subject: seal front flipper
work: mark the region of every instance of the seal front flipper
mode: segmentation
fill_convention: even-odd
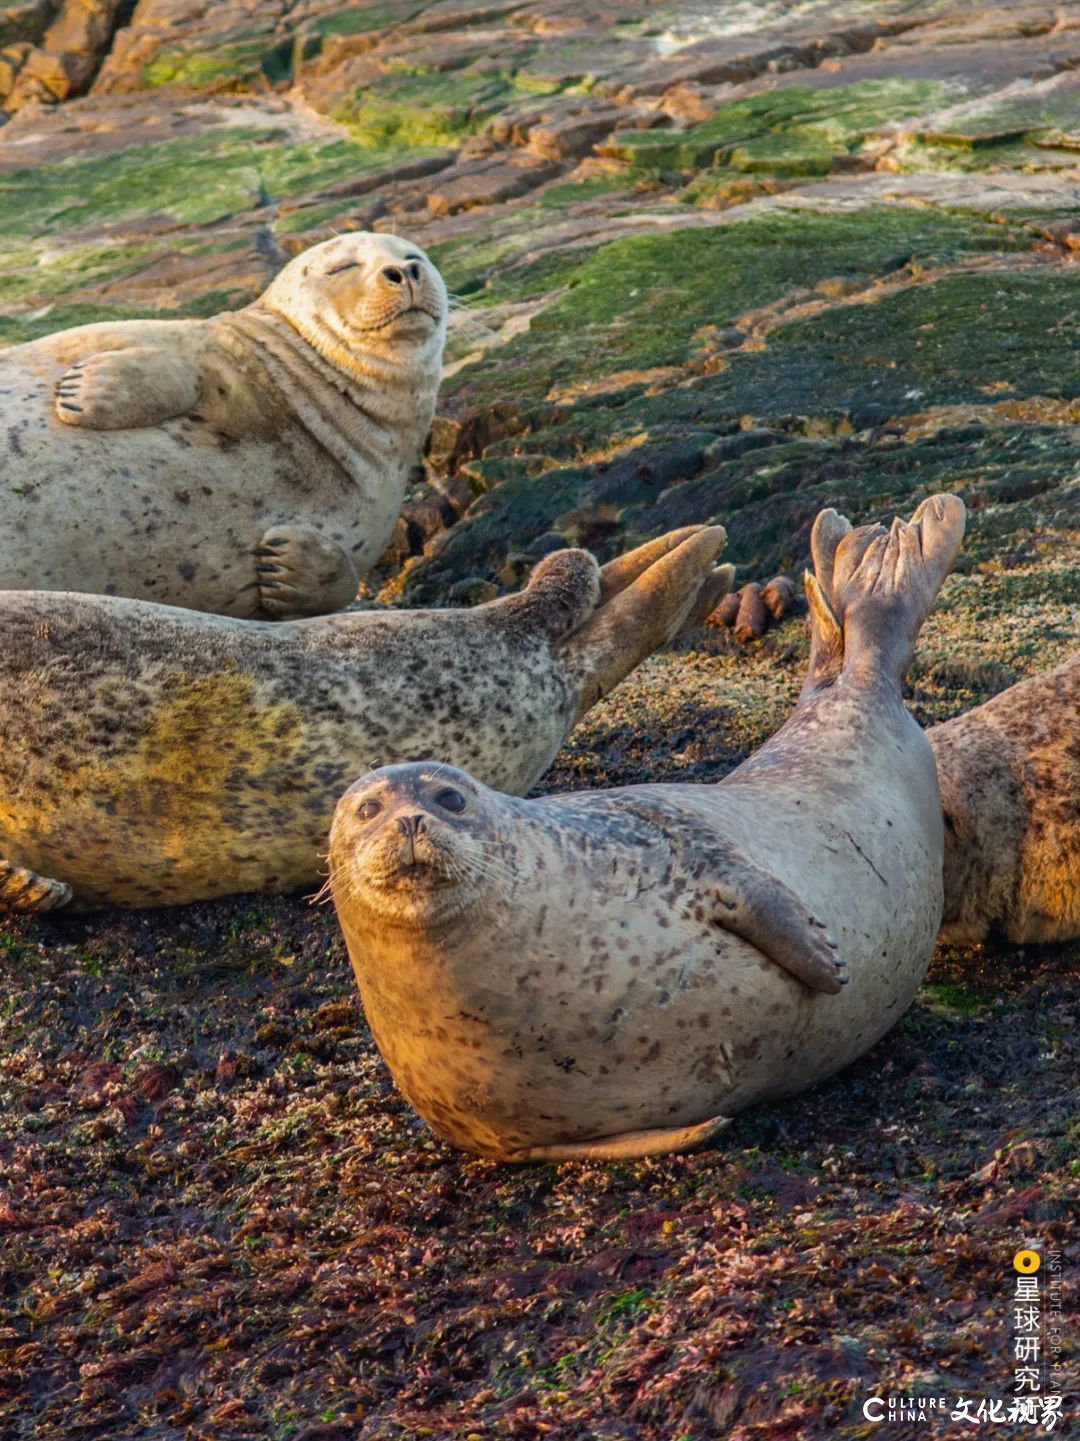
[[[359,577],[352,559],[341,546],[307,527],[281,524],[266,532],[254,551],[261,609],[272,619],[281,620],[326,614],[348,605],[357,596]]]
[[[731,1117],[717,1116],[696,1125],[664,1129],[639,1130],[586,1141],[534,1147],[506,1153],[496,1158],[507,1163],[527,1163],[602,1160],[629,1160],[692,1151],[709,1144],[731,1124]]]
[[[69,903],[73,893],[70,885],[40,875],[28,869],[16,866],[0,858],[0,912],[42,913],[59,908]]]
[[[198,367],[189,357],[152,346],[135,346],[127,348],[93,353],[75,362],[62,374],[55,387],[55,407],[57,418],[65,424],[96,430],[108,430],[151,427],[191,411],[200,397],[201,379]]]
[[[712,919],[717,925],[741,937],[813,990],[836,995],[847,981],[845,962],[838,956],[836,942],[827,934],[823,923],[811,914],[805,903],[773,874],[747,859],[728,854],[722,859],[719,876],[714,881]]]

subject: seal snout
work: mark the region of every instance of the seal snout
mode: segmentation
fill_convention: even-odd
[[[399,265],[385,265],[379,275],[382,283],[395,288],[405,285],[407,280],[418,286],[421,281],[423,272],[419,260],[414,259]]]
[[[397,828],[403,839],[402,843],[403,849],[407,854],[407,862],[411,867],[417,863],[416,845],[417,839],[425,833],[426,827],[426,819],[422,813],[418,813],[399,817],[396,822]]]

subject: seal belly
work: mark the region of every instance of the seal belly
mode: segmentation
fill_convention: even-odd
[[[310,439],[297,432],[285,441],[246,439],[241,443],[206,421],[185,416],[150,428],[100,432],[61,425],[52,414],[55,361],[28,366],[0,356],[0,578],[6,589],[68,590],[121,595],[246,617],[258,614],[254,550],[265,530],[268,512],[278,524],[305,520],[305,487],[297,485],[297,473],[317,475],[322,486],[344,493],[346,479]]]

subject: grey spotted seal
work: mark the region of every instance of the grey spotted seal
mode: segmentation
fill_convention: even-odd
[[[332,612],[356,597],[358,580],[382,553],[400,511],[408,472],[430,427],[440,375],[447,320],[447,293],[436,268],[416,245],[394,236],[356,232],[311,248],[288,263],[256,303],[205,319],[109,321],[71,329],[0,352],[0,574],[6,587],[114,594],[246,618],[287,618]]]
[[[815,571],[807,587],[817,635],[811,673],[793,715],[770,741],[718,785],[658,784],[524,800],[502,796],[463,772],[423,763],[380,769],[357,782],[339,802],[331,831],[330,884],[372,1034],[404,1096],[440,1135],[471,1152],[507,1161],[631,1157],[682,1150],[712,1139],[743,1106],[799,1091],[861,1055],[899,1018],[915,994],[934,946],[942,912],[943,827],[933,754],[900,695],[915,639],[962,540],[965,510],[958,498],[940,495],[921,504],[911,523],[853,529],[833,511],[820,514],[813,532]],[[842,654],[838,675],[825,663]]]
[[[525,591],[470,610],[372,610],[280,623],[244,621],[124,599],[46,592],[0,592],[0,909],[47,910],[61,904],[155,906],[245,891],[286,891],[317,884],[334,804],[350,778],[377,763],[434,755],[457,761],[505,789],[523,792],[543,773],[579,716],[654,649],[704,616],[730,585],[731,568],[712,564],[725,540],[723,528],[690,527],[649,543],[601,568],[584,550],[559,551],[539,562]]]
[[[945,907],[941,939],[954,944],[980,943],[994,932],[1017,944],[1065,941],[1080,937],[1080,654],[1054,669],[1018,683],[984,704],[927,732],[937,765],[945,823]]]

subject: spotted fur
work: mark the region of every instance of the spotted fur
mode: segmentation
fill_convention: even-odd
[[[927,733],[937,762],[946,826],[944,939],[955,944],[978,943],[995,931],[1017,944],[1062,941],[1080,936],[1080,654],[1050,672],[1019,683],[978,708]]]
[[[334,802],[355,775],[377,764],[433,756],[456,761],[508,791],[525,791],[550,763],[580,712],[595,699],[598,672],[609,685],[706,608],[729,573],[711,568],[724,537],[723,529],[691,526],[601,570],[586,551],[561,551],[541,561],[524,592],[473,610],[357,612],[282,624],[243,621],[121,599],[49,592],[0,592],[0,864],[35,874],[11,884],[11,899],[64,898],[51,884],[73,888],[77,904],[159,905],[244,891],[284,891],[317,884]],[[649,605],[649,625],[636,624],[637,608]]]

